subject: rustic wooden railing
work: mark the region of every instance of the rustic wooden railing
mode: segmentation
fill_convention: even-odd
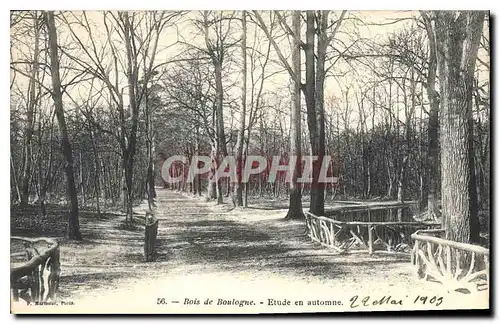
[[[399,222],[413,222],[412,210],[417,210],[416,202],[404,202],[406,203],[401,203],[386,205],[368,205],[360,206],[356,205],[339,207],[333,210],[326,210],[324,216],[332,218],[336,220],[345,222],[356,221]]]
[[[11,284],[12,298],[17,301],[21,298],[30,303],[42,302],[55,300],[59,288],[60,268],[60,254],[58,242],[54,239],[48,238],[39,238],[11,237],[11,241],[21,241],[24,247],[24,251],[18,251],[11,253],[11,265],[10,280]]]
[[[145,260],[148,262],[154,261],[157,255],[156,251],[158,227],[158,221],[159,220],[147,215],[145,222],[145,231],[144,248],[144,252]]]
[[[489,250],[481,246],[452,241],[441,238],[444,234],[444,230],[440,229],[433,230],[419,230],[411,236],[415,242],[412,253],[412,262],[415,266],[419,277],[427,280],[436,281],[442,283],[448,291],[457,291],[465,293],[470,293],[489,289]]]
[[[412,244],[411,238],[411,234],[420,229],[425,229],[437,227],[439,223],[405,222],[400,222],[394,221],[390,222],[370,220],[372,221],[342,221],[322,216],[318,216],[306,211],[306,222],[308,234],[312,241],[316,242],[324,246],[330,247],[340,252],[344,252],[350,249],[357,249],[366,250],[371,254],[376,250],[384,250],[392,252],[399,252],[410,253]]]

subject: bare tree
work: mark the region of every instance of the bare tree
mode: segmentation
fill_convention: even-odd
[[[55,113],[58,121],[59,129],[61,136],[61,149],[65,159],[65,168],[67,184],[67,195],[70,201],[71,211],[68,216],[68,238],[79,240],[82,238],[80,231],[78,215],[78,200],[74,176],[72,150],[68,135],[62,98],[61,83],[59,72],[58,44],[57,37],[57,31],[55,26],[54,11],[47,11],[44,14],[48,30],[49,42],[49,47],[51,62],[52,88],[52,95],[55,107]]]
[[[155,64],[155,58],[158,51],[158,41],[165,26],[175,20],[182,12],[153,12],[149,13],[103,12],[102,21],[107,34],[107,41],[99,49],[99,43],[92,37],[93,29],[85,11],[80,18],[71,13],[71,19],[63,17],[71,35],[81,51],[80,55],[73,54],[68,51],[64,52],[68,57],[78,64],[81,69],[102,81],[108,92],[112,102],[118,112],[119,128],[118,134],[110,132],[119,141],[122,158],[122,169],[123,175],[122,196],[126,213],[126,222],[132,221],[133,189],[134,170],[139,120],[140,107],[144,102],[147,95],[148,85],[156,70],[171,61]],[[85,43],[80,33],[76,33],[72,25],[79,25],[87,32],[87,36],[90,46]],[[124,101],[124,88],[127,88],[129,105],[127,110]],[[127,81],[127,86],[121,86],[121,73],[125,74]],[[113,32],[119,35],[123,43],[112,38]],[[111,54],[109,61],[104,60],[103,56],[105,52]],[[119,55],[124,46],[125,60]],[[140,28],[141,23],[146,25]],[[150,191],[150,196],[154,194]]]
[[[303,218],[302,203],[302,192],[296,180],[300,177],[300,168],[298,168],[302,156],[301,151],[301,98],[300,93],[302,88],[301,77],[300,49],[303,44],[300,38],[300,11],[294,11],[292,20],[293,28],[293,33],[289,28],[289,33],[293,39],[292,62],[293,68],[287,61],[259,12],[253,11],[258,22],[259,26],[264,32],[278,55],[280,61],[288,72],[292,81],[293,90],[292,93],[291,116],[290,134],[291,138],[290,147],[290,155],[297,155],[297,163],[295,167],[294,173],[291,178],[290,185],[289,208],[287,214],[286,219],[299,219]],[[283,25],[287,26],[283,18],[279,13],[275,12],[278,17]]]
[[[26,119],[25,134],[23,146],[24,149],[23,154],[22,169],[20,185],[20,194],[19,198],[21,206],[27,207],[28,203],[30,190],[30,184],[32,177],[33,154],[32,141],[35,121],[36,109],[40,103],[41,95],[40,78],[39,74],[40,68],[40,35],[41,25],[39,13],[38,11],[31,11],[26,13],[28,20],[32,22],[33,36],[33,53],[29,67],[28,76],[29,74],[26,102]]]
[[[216,147],[212,149],[212,157],[215,167],[219,166],[217,160],[228,155],[224,125],[224,115],[223,111],[224,103],[224,93],[222,79],[223,65],[229,50],[240,40],[231,40],[231,23],[234,18],[234,12],[227,16],[225,16],[222,11],[217,13],[213,12],[204,11],[202,20],[200,24],[204,33],[206,52],[210,58],[214,68],[216,97],[215,110],[217,137]],[[220,179],[214,179],[217,184],[217,203],[223,203],[222,184]]]

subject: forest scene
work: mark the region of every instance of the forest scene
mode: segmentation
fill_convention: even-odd
[[[396,309],[489,308],[490,199],[491,195],[490,22],[488,11],[331,11],[327,10],[275,11],[27,11],[10,11],[10,158],[11,312],[69,312],[98,313],[106,312],[173,313],[257,313],[359,311],[376,309],[377,303]],[[281,301],[300,295],[306,302],[298,308],[286,308]],[[206,297],[215,299],[213,310],[195,306]]]

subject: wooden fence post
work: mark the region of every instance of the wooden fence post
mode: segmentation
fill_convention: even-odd
[[[372,231],[373,229],[371,224],[369,224],[368,227],[368,248],[370,256],[372,253],[373,255],[373,235]]]
[[[144,253],[145,259],[148,262],[154,261],[156,257],[156,246],[158,227],[158,220],[151,217],[146,216],[145,225]]]

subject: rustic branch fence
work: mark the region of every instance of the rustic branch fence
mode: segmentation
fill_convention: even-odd
[[[16,251],[11,253],[11,266],[10,277],[12,296],[16,302],[21,298],[28,302],[43,302],[55,300],[59,288],[60,270],[60,254],[58,242],[54,239],[48,238],[34,238],[18,237],[11,237],[11,248],[21,243],[23,247],[21,251]]]
[[[457,291],[467,293],[489,289],[489,250],[483,247],[476,245],[457,242],[444,239],[444,230],[440,229],[433,230],[419,230],[411,236],[415,242],[412,253],[412,262],[415,266],[419,277],[428,280],[440,282],[450,291]]]
[[[387,205],[369,205],[361,206],[357,205],[345,206],[331,210],[326,210],[324,216],[338,220],[347,222],[354,221],[402,222],[414,222],[412,214],[417,208],[415,202],[407,202],[403,203],[399,203]]]
[[[158,223],[158,219],[151,217],[146,217],[145,224],[144,252],[145,260],[148,262],[155,261],[157,253],[156,249],[157,243]]]
[[[308,235],[311,240],[320,244],[334,249],[339,252],[344,252],[355,249],[368,251],[371,255],[375,250],[383,250],[393,252],[399,252],[410,253],[412,244],[411,238],[411,234],[420,229],[426,229],[438,227],[440,223],[432,223],[416,222],[407,214],[402,213],[402,206],[398,205],[392,206],[381,206],[350,209],[343,209],[337,212],[332,218],[323,216],[318,216],[309,212],[305,212]]]

